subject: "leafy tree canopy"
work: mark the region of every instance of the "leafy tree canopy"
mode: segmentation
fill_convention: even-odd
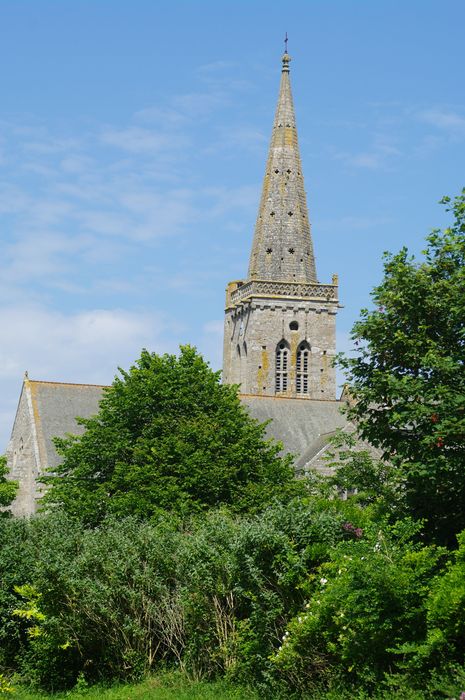
[[[359,351],[355,358],[340,356],[339,363],[346,370],[355,402],[349,413],[357,422],[360,434],[374,445],[383,448],[385,457],[402,470],[407,508],[415,517],[428,519],[429,533],[445,542],[455,542],[454,534],[465,528],[465,356],[465,190],[453,201],[443,198],[454,218],[451,226],[443,231],[435,229],[427,238],[427,244],[421,261],[416,261],[404,247],[397,255],[385,254],[384,278],[372,293],[375,310],[362,310],[361,318],[354,326],[352,336]]]
[[[184,346],[178,356],[152,354],[145,350],[128,372],[122,370],[104,395],[98,416],[80,421],[86,428],[84,435],[55,440],[63,462],[53,475],[45,479],[51,484],[44,498],[45,506],[60,505],[68,512],[94,524],[110,513],[151,517],[163,510],[173,511],[181,515],[224,504],[239,512],[259,510],[276,497],[291,496],[303,488],[294,478],[290,457],[279,457],[280,444],[264,440],[264,426],[251,419],[238,400],[237,386],[221,385],[219,372],[214,372],[192,347]]]

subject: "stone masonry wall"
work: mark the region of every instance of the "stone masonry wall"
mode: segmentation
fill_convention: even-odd
[[[288,299],[253,299],[226,310],[225,322],[223,378],[224,383],[236,383],[241,385],[241,393],[257,395],[275,395],[276,349],[281,340],[285,340],[289,347],[288,390],[279,395],[315,399],[336,399],[335,368],[331,365],[335,352],[335,318],[338,306],[330,303]],[[309,368],[309,392],[304,395],[296,393],[296,354],[301,341],[307,341],[310,347]],[[297,323],[298,330],[291,330],[290,323]]]
[[[36,453],[37,445],[34,433],[34,425],[31,418],[30,398],[27,389],[23,387],[15,422],[7,451],[7,462],[9,469],[9,478],[19,482],[19,490],[16,498],[11,507],[13,514],[17,516],[24,516],[33,514],[36,510],[38,493],[37,483],[39,458]]]

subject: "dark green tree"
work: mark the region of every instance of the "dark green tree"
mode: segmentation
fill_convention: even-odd
[[[8,470],[6,456],[0,456],[0,508],[6,509],[11,504],[15,497],[18,487],[18,483],[14,481],[7,479]],[[0,516],[6,517],[10,514],[8,510],[4,510],[0,512]]]
[[[152,354],[145,350],[128,372],[120,370],[121,374],[105,392],[98,416],[80,421],[86,428],[84,435],[55,440],[64,462],[47,480],[50,485],[44,497],[45,508],[56,505],[92,524],[97,523],[108,513],[151,517],[168,510],[181,515],[225,504],[237,512],[252,512],[260,509],[277,497],[290,497],[303,488],[294,477],[290,457],[280,457],[280,444],[263,439],[265,427],[250,418],[238,399],[236,386],[221,385],[219,372],[214,372],[192,347],[184,346],[178,356]]]
[[[422,260],[416,261],[404,247],[397,255],[385,254],[384,279],[373,291],[374,310],[362,310],[361,318],[354,326],[352,336],[359,351],[356,357],[340,356],[339,363],[347,373],[355,403],[348,412],[356,421],[361,435],[383,451],[386,459],[400,469],[406,510],[412,516],[428,520],[427,534],[443,542],[455,543],[454,535],[465,527],[465,189],[454,201],[444,197],[443,202],[453,214],[453,223],[443,231],[435,229],[428,237]]]

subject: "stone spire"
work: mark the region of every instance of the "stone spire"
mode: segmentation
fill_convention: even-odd
[[[249,266],[248,279],[292,282],[317,282],[315,263],[298,143],[295,116],[289,74],[290,57],[286,50],[282,58],[282,72],[278,102],[274,122],[260,204],[255,230]]]

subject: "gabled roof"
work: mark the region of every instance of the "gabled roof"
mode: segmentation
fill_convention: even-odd
[[[347,420],[341,413],[342,401],[318,400],[250,395],[241,395],[240,399],[247,408],[251,416],[261,422],[270,421],[267,430],[267,435],[283,442],[285,452],[296,455],[296,466],[302,468],[326,445],[331,435],[338,429],[346,426]],[[87,418],[98,413],[100,400],[106,387],[102,385],[80,384],[30,380],[25,378],[23,389],[27,396],[35,430],[36,453],[40,472],[49,467],[56,467],[60,462],[60,458],[55,449],[53,442],[53,437],[62,437],[68,434],[82,434],[85,428],[76,421],[76,417]]]
[[[82,434],[84,428],[75,421],[77,417],[89,417],[98,413],[100,400],[103,394],[105,387],[101,385],[81,384],[28,380],[30,379],[26,378],[23,386],[29,395],[35,428],[41,468],[55,467],[60,463],[60,459],[56,452],[53,442],[53,437],[62,437],[69,433],[76,434]]]
[[[261,422],[272,419],[267,429],[267,434],[282,442],[284,446],[284,451],[296,455],[296,467],[303,469],[317,453],[325,447],[331,437],[338,428],[344,428],[347,424],[347,420],[341,412],[342,402],[335,400],[317,400],[269,396],[241,395],[241,400],[248,408],[250,415]]]

